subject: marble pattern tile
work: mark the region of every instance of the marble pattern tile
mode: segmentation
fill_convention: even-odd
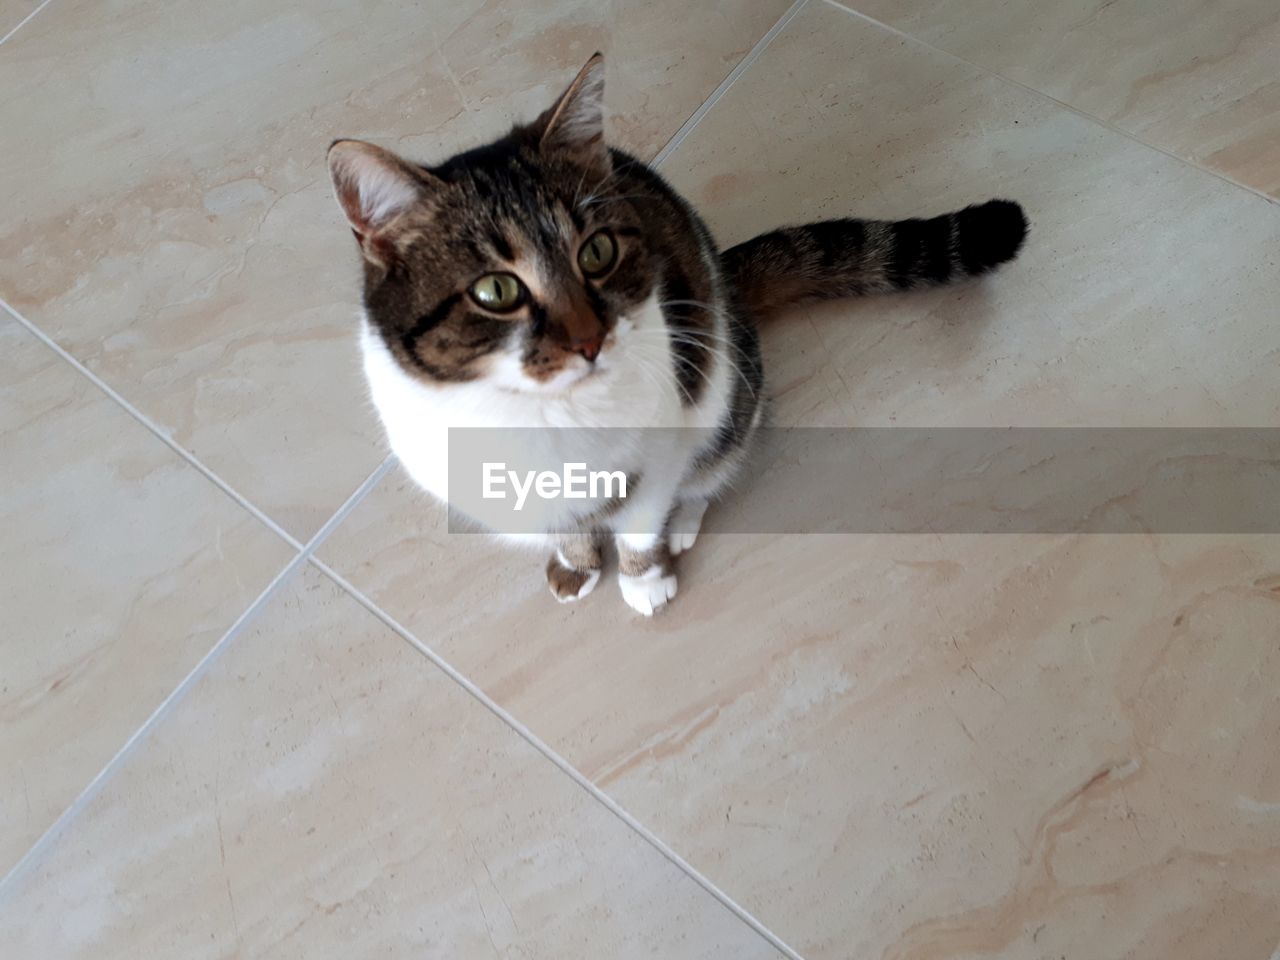
[[[1195,957],[1230,942],[1238,955],[1266,957],[1280,939],[1280,768],[1270,747],[1280,727],[1280,544],[1275,537],[833,537],[714,535],[716,518],[681,568],[681,595],[663,616],[641,623],[605,585],[581,605],[552,605],[537,562],[478,537],[446,535],[442,513],[397,472],[378,487],[321,549],[324,558],[671,842],[806,957]],[[1280,414],[1273,382],[1280,335],[1273,316],[1280,280],[1259,254],[1280,240],[1280,217],[1268,202],[1005,82],[825,5],[807,5],[675,151],[663,172],[696,201],[725,243],[782,222],[843,215],[922,216],[1003,194],[1025,202],[1033,227],[1024,257],[995,278],[962,288],[797,311],[764,330],[779,423],[839,425],[1273,425]]]
[[[7,314],[0,314],[0,566],[0,608],[5,614],[0,640],[0,876],[6,873],[76,797],[292,556],[286,545]]]
[[[1031,223],[1028,244],[1018,262],[979,285],[809,309],[789,324],[770,324],[763,332],[780,424],[846,426],[1268,426],[1280,423],[1280,398],[1273,386],[1280,327],[1271,321],[1280,278],[1264,252],[1280,245],[1280,222],[1274,206],[1023,91],[821,3],[805,9],[672,156],[663,173],[700,208],[723,244],[732,244],[780,223],[853,215],[875,217],[928,216],[1000,195],[1020,200]]]
[[[1189,0],[1155,3],[1144,0],[1067,0],[1063,2],[1008,3],[1003,0],[849,0],[845,5],[1105,120],[1155,146],[1202,165],[1273,197],[1280,197],[1280,85],[1275,66],[1280,54],[1280,8],[1271,0],[1234,0],[1224,3]]]
[[[0,40],[17,28],[39,5],[40,0],[0,0]]]
[[[356,254],[328,187],[323,153],[337,135],[374,139],[430,162],[542,110],[595,49],[608,54],[617,139],[640,153],[652,154],[670,137],[787,7],[785,0],[745,0],[690,8],[670,0],[659,4],[413,2],[277,4],[58,0],[15,35],[0,54],[0,127],[15,132],[0,155],[0,181],[24,185],[8,199],[0,233],[0,294],[148,414],[232,485],[301,540],[311,534],[382,458],[381,438],[367,408],[353,340],[358,291]]]
[[[233,644],[44,858],[0,899],[0,953],[13,957],[174,958],[359,956],[506,957],[553,960],[664,956],[708,960],[781,960],[776,950],[313,567],[283,585],[262,617]]]
[[[445,531],[443,515],[396,470],[379,484],[319,551],[346,578],[448,659],[807,958],[1128,958],[1271,957],[1280,935],[1280,538],[1235,536],[768,536],[707,533],[681,565],[681,596],[660,618],[639,622],[608,585],[580,606],[558,607],[546,594],[538,559]],[[0,177],[13,184],[0,226],[0,293],[298,537],[312,533],[383,456],[351,344],[355,264],[325,181],[323,147],[335,135],[368,137],[429,161],[534,113],[595,48],[608,53],[613,139],[652,156],[788,6],[777,0],[695,5],[487,0],[282,5],[56,0],[0,47]],[[58,834],[0,887],[0,955],[104,958],[414,954],[540,958],[778,958],[767,943],[314,567],[288,580]],[[1002,194],[1025,203],[1032,237],[1020,262],[980,285],[794,311],[763,330],[778,423],[809,425],[1276,425],[1280,219],[1273,204],[1032,93],[820,0],[811,0],[663,165],[727,243],[783,222],[844,215],[923,216]],[[0,314],[0,556],[8,627],[0,651],[0,876],[20,858],[280,569],[291,550],[22,327]],[[851,0],[850,6],[1261,192],[1279,196],[1275,4],[997,3],[992,0]],[[0,1],[0,32],[34,5]]]
[[[653,622],[638,622],[609,587],[578,607],[551,607],[535,563],[473,537],[447,537],[440,518],[398,476],[353,516],[331,551],[354,582],[439,650],[807,957],[906,956],[935,960],[956,955],[954,935],[974,956],[1041,958],[1043,924],[1054,928],[1049,943],[1101,956],[1123,939],[1134,957],[1195,956],[1226,935],[1280,943],[1275,907],[1280,895],[1280,769],[1269,746],[1280,727],[1280,546],[1274,537],[810,537],[710,535],[683,564],[680,601]],[[1102,922],[1116,902],[1135,912],[1123,926]]]

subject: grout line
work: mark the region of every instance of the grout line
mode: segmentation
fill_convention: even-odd
[[[14,34],[52,2],[52,0],[44,0],[15,26],[0,38],[0,44],[2,44],[11,38]]]
[[[393,454],[388,454],[383,460],[347,498],[334,513],[317,531],[308,542],[302,551],[309,558],[367,495],[394,467],[397,461]]]
[[[642,823],[501,705],[352,584],[322,561],[312,556],[310,562],[385,625],[416,649],[433,664],[597,801],[706,892],[790,960],[804,960],[803,957]]]
[[[381,622],[408,643],[595,800],[760,937],[790,960],[803,960],[802,956],[611,797],[599,788],[522,722],[381,608],[370,598],[313,554],[308,561]],[[790,6],[649,162],[655,169],[662,164],[809,0],[796,0]],[[381,479],[394,463],[394,456],[389,456],[379,468],[377,479]]]
[[[383,460],[347,498],[328,520],[316,532],[301,552],[309,559],[319,547],[373,489],[398,463],[394,454],[388,454]]]
[[[709,96],[685,122],[653,158],[649,165],[656,168],[663,163],[736,81],[764,51],[771,42],[806,4],[808,0],[796,0],[758,41]]]
[[[263,523],[275,534],[296,550],[304,550],[304,545],[215,473],[193,454],[175,441],[157,424],[85,365],[0,297],[0,306],[33,335],[78,371],[177,454],[238,504]]]
[[[68,826],[98,794],[105,783],[121,768],[135,748],[201,678],[225,648],[229,646],[252,619],[271,599],[283,583],[306,564],[321,544],[396,463],[389,455],[356,489],[309,541],[277,574],[168,695],[161,702],[76,797],[0,880],[0,895],[30,869]]]
[[[40,858],[73,819],[82,812],[148,734],[202,677],[212,663],[296,571],[310,562],[424,656],[671,863],[771,945],[792,960],[804,959],[794,950],[530,730],[482,690],[313,554],[317,548],[396,464],[394,456],[387,456],[304,546],[171,437],[127,399],[4,300],[0,298],[0,307],[211,482],[299,552],[295,555],[176,686],[54,822],[0,880],[0,893],[10,886]],[[796,0],[678,130],[650,162],[656,167],[665,160],[808,1]],[[0,40],[2,44],[53,0],[45,0]]]
[[[232,625],[134,732],[125,743],[53,823],[36,841],[0,881],[0,893],[17,881],[21,874],[28,870],[70,823],[90,802],[109,778],[117,771],[135,747],[168,712],[171,707],[192,687],[218,655],[234,638],[251,617],[268,601],[280,585],[305,563],[308,553],[301,551],[292,558],[236,620]]]
[[[828,4],[845,13],[912,43],[974,68],[987,76],[995,78],[1049,101],[1059,107],[1088,120],[1130,141],[1141,145],[1192,168],[1252,194],[1272,204],[1280,204],[1280,200],[1214,169],[1202,165],[1158,145],[1147,141],[1107,120],[1055,97],[1051,94],[978,63],[967,59],[900,29],[876,19],[837,0],[824,0]]]

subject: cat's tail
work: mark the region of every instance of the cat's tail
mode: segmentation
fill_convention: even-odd
[[[998,199],[933,218],[896,221],[841,219],[773,230],[731,248],[722,253],[723,269],[750,311],[759,318],[787,304],[933,286],[984,273],[1016,257],[1028,229],[1022,208],[1015,202]]]

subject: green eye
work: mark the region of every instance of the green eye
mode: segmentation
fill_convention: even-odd
[[[578,255],[578,263],[584,275],[588,277],[596,277],[604,274],[614,265],[617,255],[617,245],[612,235],[607,231],[601,230],[592,235],[582,246]]]
[[[470,295],[478,305],[492,312],[505,312],[513,310],[524,301],[524,290],[519,280],[509,273],[494,273],[483,276],[470,287]]]

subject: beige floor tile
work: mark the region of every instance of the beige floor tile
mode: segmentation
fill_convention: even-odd
[[[637,621],[606,586],[580,606],[552,605],[536,559],[510,554],[481,537],[446,536],[441,513],[398,472],[382,483],[320,550],[325,558],[654,827],[809,958],[890,957],[1201,956],[1229,941],[1241,956],[1266,956],[1280,939],[1280,769],[1270,745],[1280,728],[1280,541],[1273,537],[704,537],[683,565],[680,597],[653,622]],[[1258,254],[1280,240],[1280,218],[1270,203],[1028,93],[819,3],[805,8],[675,152],[664,172],[699,203],[725,242],[782,222],[825,216],[930,214],[1002,194],[1024,201],[1034,226],[1020,262],[979,286],[800,311],[765,331],[780,423],[891,425],[1270,425],[1276,423],[1277,274]]]
[[[16,863],[288,561],[291,549],[6,314],[0,318],[0,524],[0,607],[6,618],[0,640],[0,876]]]
[[[1159,3],[1148,0],[1078,0],[1013,3],[996,0],[849,0],[847,5],[964,58],[1043,91],[1158,146],[1275,197],[1280,197],[1280,86],[1275,65],[1280,56],[1280,8],[1271,0],[1232,0],[1228,3],[1187,0]]]
[[[819,308],[765,329],[766,351],[782,424],[943,425],[1271,426],[1280,423],[1280,397],[1274,387],[1280,328],[1274,321],[1280,274],[1263,252],[1280,245],[1280,218],[1272,205],[1027,93],[820,3],[801,13],[675,153],[663,172],[702,209],[721,241],[731,244],[779,223],[838,216],[931,215],[998,195],[1022,201],[1032,226],[1020,261],[978,286]]]
[[[771,946],[319,572],[309,569],[292,580],[107,785],[37,867],[21,876],[0,906],[0,953],[15,957],[295,957],[338,956],[515,957],[554,960],[647,957],[777,959]]]
[[[683,4],[492,3],[354,4],[319,0],[284,6],[251,2],[105,3],[59,0],[6,43],[0,61],[0,126],[11,133],[0,156],[0,181],[23,186],[8,202],[0,236],[0,293],[135,403],[230,483],[301,539],[312,533],[381,459],[380,437],[367,409],[353,340],[358,284],[356,254],[329,190],[323,152],[335,136],[371,137],[431,162],[541,110],[595,49],[606,50],[619,141],[650,155],[678,128],[787,6],[786,0],[744,1],[685,9]]]
[[[1271,744],[1280,729],[1279,549],[1273,540],[1209,538],[805,538],[726,537],[709,539],[682,569],[689,577],[679,603],[654,623],[630,623],[617,598],[605,595],[576,610],[551,609],[534,572],[512,559],[409,539],[381,550],[363,579],[499,698],[807,957],[1040,957],[1053,955],[1201,956],[1228,940],[1245,956],[1265,956],[1279,939],[1280,775]],[[462,595],[455,606],[440,603],[450,587]]]
[[[39,4],[41,0],[0,0],[0,38],[4,37],[18,26]]]

